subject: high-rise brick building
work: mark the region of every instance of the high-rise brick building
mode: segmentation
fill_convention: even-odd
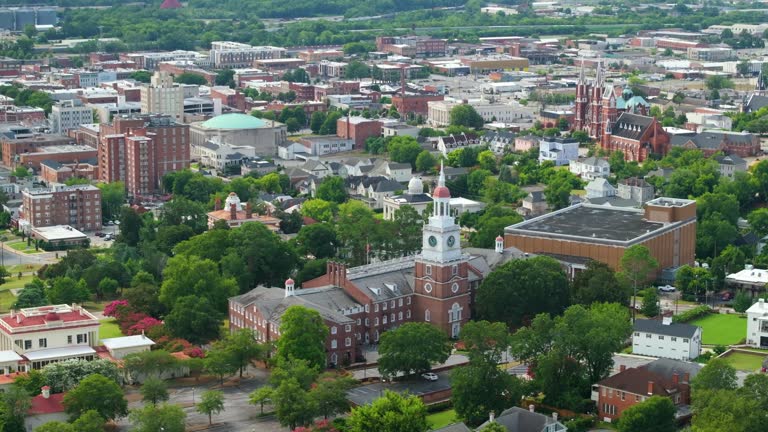
[[[98,158],[100,179],[105,182],[124,181],[129,194],[135,196],[155,194],[159,189],[161,179],[166,173],[188,168],[190,160],[189,126],[176,123],[170,115],[142,115],[133,117],[118,117],[110,124],[102,124]]]

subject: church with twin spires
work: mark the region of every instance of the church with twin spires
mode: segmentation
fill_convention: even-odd
[[[443,169],[432,195],[434,201],[433,212],[423,229],[422,249],[420,254],[349,268],[341,262],[328,262],[325,275],[305,282],[298,289],[292,279],[287,280],[284,288],[258,287],[248,293],[229,299],[230,329],[251,328],[261,342],[272,342],[279,338],[280,317],[287,307],[297,304],[319,311],[329,329],[329,337],[326,344],[329,365],[347,364],[359,360],[360,349],[363,345],[377,343],[382,333],[408,322],[426,322],[441,328],[449,337],[458,338],[462,327],[472,317],[475,294],[483,279],[497,266],[509,260],[524,258],[523,253],[516,249],[504,248],[503,239],[499,236],[494,249],[461,248],[460,228],[451,214],[449,189],[445,185]]]

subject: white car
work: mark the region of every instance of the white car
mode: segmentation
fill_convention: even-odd
[[[422,378],[429,381],[436,381],[438,380],[438,376],[434,373],[430,373],[425,373],[421,375]]]
[[[665,285],[663,286],[659,286],[658,289],[659,291],[666,292],[675,292],[676,290],[677,289],[673,286],[669,285]]]

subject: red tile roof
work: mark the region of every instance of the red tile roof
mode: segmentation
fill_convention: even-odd
[[[37,308],[42,313],[27,316],[22,312],[17,312],[15,316],[8,314],[1,316],[0,319],[8,326],[15,329],[22,329],[25,327],[44,325],[48,322],[58,321],[65,323],[80,321],[92,321],[92,325],[99,325],[98,320],[90,317],[85,310],[83,315],[78,311],[72,310],[64,312],[54,312],[54,306]]]
[[[64,393],[59,393],[57,394],[51,394],[48,399],[44,398],[43,395],[39,395],[32,398],[30,407],[27,413],[29,415],[34,415],[60,413],[64,411],[64,407],[62,403],[64,395]]]

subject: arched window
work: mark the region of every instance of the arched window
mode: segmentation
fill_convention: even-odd
[[[458,303],[454,303],[449,311],[449,322],[460,321],[461,319],[461,313],[462,309]]]
[[[429,309],[425,310],[424,320],[427,322],[431,321],[431,314]]]

